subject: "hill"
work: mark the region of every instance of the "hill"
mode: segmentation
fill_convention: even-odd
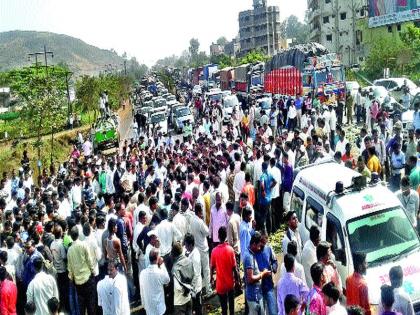
[[[67,64],[76,75],[87,74],[93,75],[105,70],[105,64],[111,64],[122,69],[123,58],[113,51],[102,49],[88,44],[79,39],[66,35],[47,32],[25,31],[9,31],[0,33],[0,71],[3,71],[18,67],[27,66],[33,61],[28,61],[28,53],[43,51],[44,44],[48,51],[54,51],[54,56],[52,60],[52,64],[56,64],[63,63]]]

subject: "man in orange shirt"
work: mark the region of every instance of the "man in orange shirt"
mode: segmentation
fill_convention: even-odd
[[[246,173],[245,176],[245,181],[246,181],[245,185],[242,190],[242,192],[247,194],[248,198],[248,201],[251,205],[253,207],[255,203],[255,189],[253,184],[251,180],[251,177],[249,173]]]
[[[363,276],[366,274],[367,266],[366,258],[366,254],[362,253],[354,253],[353,256],[354,273],[346,279],[346,288],[347,306],[357,305],[364,309],[366,315],[371,315],[368,292],[368,288],[366,280]]]

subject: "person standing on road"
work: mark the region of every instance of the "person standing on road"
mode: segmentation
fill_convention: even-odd
[[[309,240],[307,240],[303,248],[302,253],[302,264],[304,271],[306,282],[309,287],[312,287],[312,280],[310,272],[310,269],[313,264],[317,262],[316,249],[321,240],[320,235],[320,230],[316,225],[312,225],[310,229],[310,235]]]
[[[79,231],[76,225],[70,230],[70,234],[73,241],[68,251],[67,257],[68,261],[68,275],[70,280],[74,283],[76,288],[80,314],[85,314],[87,310],[88,315],[95,315],[97,303],[96,302],[94,271],[94,266],[93,259],[90,254],[90,251],[87,244],[79,240]]]
[[[371,311],[370,307],[368,291],[368,285],[366,279],[363,277],[366,273],[367,265],[366,258],[366,254],[362,253],[354,253],[353,256],[354,273],[346,278],[346,288],[347,306],[351,306],[354,305],[359,306],[364,309],[366,315],[371,315]]]
[[[43,271],[43,259],[40,257],[36,257],[34,260],[34,266],[36,274],[32,281],[30,283],[27,290],[26,294],[27,298],[27,302],[31,302],[35,304],[36,308],[34,315],[44,315],[49,313],[47,303],[50,298],[54,297],[58,299],[59,295],[57,286],[56,281],[53,276],[48,274]]]
[[[102,280],[98,282],[97,288],[98,300],[98,304],[102,309],[104,315],[130,315],[130,308],[128,294],[127,281],[126,277],[122,274],[118,272],[117,265],[116,261],[109,261],[107,269],[108,269],[108,275]]]
[[[353,115],[354,99],[350,92],[347,92],[346,99],[346,106],[347,124],[349,125],[353,124]]]
[[[216,271],[216,291],[219,297],[222,311],[222,315],[227,315],[229,310],[229,315],[234,315],[234,296],[235,280],[238,286],[240,283],[239,272],[236,265],[235,253],[232,247],[226,243],[226,238],[227,236],[226,227],[223,226],[218,229],[218,237],[221,243],[214,248],[211,254],[211,271],[210,276],[212,285],[214,285],[214,279],[213,275]]]
[[[260,271],[268,270],[275,274],[278,269],[278,262],[274,252],[272,248],[268,243],[268,234],[262,234],[261,239],[261,250],[256,254],[256,258],[258,265]],[[262,279],[261,285],[263,298],[265,307],[267,310],[268,315],[277,315],[277,309],[276,296],[274,288],[273,276]]]
[[[287,212],[285,217],[288,227],[282,241],[283,255],[287,254],[287,247],[289,242],[294,240],[297,243],[298,247],[298,253],[296,257],[296,259],[299,263],[301,261],[302,251],[302,242],[299,234],[298,227],[299,221],[297,215],[295,211],[291,210],[292,211]]]
[[[409,177],[406,176],[401,179],[401,189],[396,192],[396,196],[400,201],[404,208],[408,217],[414,228],[417,228],[417,221],[419,214],[419,197],[418,192],[410,188],[410,182]]]
[[[246,300],[249,310],[249,315],[257,315],[264,314],[265,310],[263,301],[262,288],[261,286],[263,278],[271,277],[272,273],[269,269],[265,269],[261,272],[260,272],[256,258],[256,254],[261,250],[261,235],[259,232],[255,232],[251,238],[249,246],[247,251],[244,256],[244,268],[246,285],[245,288],[245,296]]]
[[[272,202],[271,193],[272,189],[276,186],[277,182],[276,181],[268,170],[268,163],[263,161],[262,168],[262,174],[259,181],[260,185],[259,192],[260,190],[260,195],[258,199],[259,203],[259,208],[256,214],[257,224],[259,228],[269,233],[272,229],[271,200]]]
[[[307,297],[309,291],[308,287],[304,284],[302,280],[300,279],[294,274],[295,270],[295,264],[296,262],[294,258],[291,254],[286,254],[284,257],[284,264],[286,271],[285,275],[280,279],[277,285],[277,297],[278,315],[286,315],[285,308],[285,300],[288,294],[292,294],[300,301],[305,301]]]
[[[166,308],[165,301],[164,286],[170,283],[170,278],[165,266],[163,258],[159,254],[159,249],[153,248],[150,252],[148,259],[151,264],[140,273],[140,292],[142,304],[145,310],[147,315],[161,315],[165,314]]]

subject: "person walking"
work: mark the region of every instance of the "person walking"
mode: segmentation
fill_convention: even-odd
[[[79,231],[76,225],[70,231],[70,236],[73,241],[68,251],[67,257],[68,261],[68,277],[75,285],[78,301],[80,314],[85,314],[87,310],[88,315],[95,315],[97,303],[96,301],[95,286],[96,286],[94,276],[95,268],[93,260],[91,256],[89,247],[86,243],[79,240]]]

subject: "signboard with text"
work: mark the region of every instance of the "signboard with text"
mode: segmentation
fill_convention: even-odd
[[[420,0],[369,0],[369,19],[368,23],[369,27],[377,27],[385,25],[394,24],[408,21],[419,20],[420,18]]]

